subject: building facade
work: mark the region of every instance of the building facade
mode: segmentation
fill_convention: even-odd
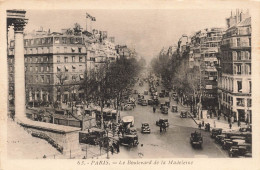
[[[219,106],[225,115],[235,121],[242,121],[250,123],[252,122],[252,103],[251,94],[252,90],[251,73],[251,18],[248,12],[245,13],[242,11],[237,10],[235,16],[232,16],[227,19],[227,24],[228,28],[225,33],[223,37],[221,48],[221,54],[219,57],[220,62],[219,77],[218,85],[219,91]]]
[[[26,102],[54,102],[58,100],[64,102],[77,99],[82,97],[82,92],[79,91],[79,83],[84,77],[84,72],[86,68],[86,47],[82,36],[69,35],[58,33],[47,33],[42,32],[31,35],[24,35],[24,47],[26,90]],[[13,67],[14,41],[11,41],[8,53],[9,73],[9,99],[12,99],[14,95],[13,89],[14,85],[13,80]]]

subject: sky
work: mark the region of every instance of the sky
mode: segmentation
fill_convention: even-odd
[[[137,53],[149,61],[153,57],[157,56],[162,48],[177,44],[180,37],[184,34],[190,35],[195,32],[208,27],[226,27],[226,18],[230,16],[231,10],[223,9],[210,10],[194,9],[173,9],[169,10],[159,9],[121,10],[120,9],[108,10],[100,9],[96,10],[90,9],[84,10],[27,10],[26,16],[29,20],[27,25],[25,31],[29,32],[33,30],[38,30],[41,26],[45,30],[49,29],[53,32],[55,31],[59,32],[63,28],[72,28],[75,23],[79,23],[83,29],[86,29],[86,19],[85,14],[86,12],[95,17],[96,19],[93,25],[93,28],[104,31],[108,31],[108,36],[114,36],[115,38],[116,44],[125,44],[136,49]]]

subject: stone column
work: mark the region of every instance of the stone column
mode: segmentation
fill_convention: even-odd
[[[25,105],[25,73],[24,56],[24,52],[23,33],[24,27],[26,23],[25,22],[23,19],[16,19],[13,24],[14,24],[15,42],[15,51],[14,55],[15,67],[15,93],[15,114],[16,118],[20,119],[20,120],[26,117],[25,110],[26,112]]]

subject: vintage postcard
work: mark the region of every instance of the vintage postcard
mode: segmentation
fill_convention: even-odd
[[[259,79],[259,2],[219,1],[179,2],[157,1],[85,1],[75,1],[53,2],[49,1],[21,2],[14,1],[1,3],[1,56],[2,63],[1,96],[1,150],[0,169],[101,169],[105,168],[134,169],[259,169],[259,117],[258,113]]]

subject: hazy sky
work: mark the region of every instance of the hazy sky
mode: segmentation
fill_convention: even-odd
[[[179,10],[176,9],[172,10],[159,10],[150,9],[146,10],[27,10],[26,16],[29,20],[29,21],[26,27],[26,31],[30,31],[39,29],[41,25],[46,30],[51,29],[51,31],[59,31],[63,28],[72,28],[77,21],[85,30],[86,26],[85,12],[87,12],[96,17],[96,21],[93,27],[99,30],[108,31],[108,36],[115,36],[116,43],[121,44],[125,44],[131,47],[134,47],[138,53],[148,59],[148,60],[157,55],[164,45],[165,47],[176,44],[181,35],[184,34],[191,35],[191,33],[207,27],[225,27],[226,22],[225,19],[230,16],[230,10],[225,9],[221,10],[201,10],[195,9],[187,10],[189,9]]]

